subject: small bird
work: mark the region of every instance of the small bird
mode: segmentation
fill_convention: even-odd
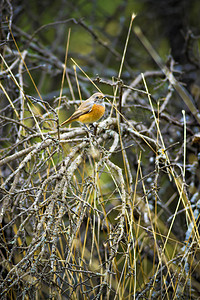
[[[88,124],[93,123],[97,121],[104,115],[105,111],[105,107],[104,100],[105,96],[102,93],[98,92],[94,94],[90,97],[90,98],[83,102],[73,114],[67,120],[63,122],[60,126],[62,126],[66,124],[69,124],[74,121],[78,121],[84,124]]]

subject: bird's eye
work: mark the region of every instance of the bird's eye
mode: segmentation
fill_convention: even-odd
[[[98,100],[99,98],[99,96],[96,96],[95,99]]]

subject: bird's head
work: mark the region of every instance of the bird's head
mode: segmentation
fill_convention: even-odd
[[[101,94],[103,93],[98,92],[94,94],[93,93],[92,97],[95,104],[102,104],[100,105],[104,104],[105,95]]]

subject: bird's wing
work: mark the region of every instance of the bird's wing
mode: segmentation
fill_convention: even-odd
[[[92,104],[91,101],[87,102],[87,100],[83,102],[80,106],[72,115],[69,119],[70,121],[76,119],[82,115],[86,114],[86,113],[90,112],[93,106],[93,102]]]

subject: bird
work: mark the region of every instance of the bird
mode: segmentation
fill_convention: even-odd
[[[93,123],[97,121],[104,115],[105,111],[105,106],[104,101],[105,97],[102,93],[98,92],[93,94],[90,98],[84,101],[78,108],[68,119],[61,123],[60,127],[61,126],[72,123],[72,122],[76,121],[80,122],[84,124],[89,124]]]

